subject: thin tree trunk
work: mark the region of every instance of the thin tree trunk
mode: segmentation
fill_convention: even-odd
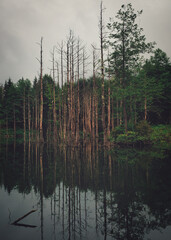
[[[103,8],[102,3],[101,1],[100,12],[100,41],[101,57],[101,71],[102,87],[102,123],[103,131],[104,145],[106,142],[106,132],[105,115],[105,105],[104,88],[104,67],[103,50],[103,44],[104,40],[103,33]]]
[[[24,143],[26,139],[26,122],[25,109],[25,88],[24,86],[24,90],[23,103],[23,117],[24,131]]]
[[[127,118],[126,105],[125,100],[124,98],[123,105],[124,118],[125,124],[125,132],[127,132]]]
[[[79,123],[80,110],[80,106],[79,91],[79,76],[80,60],[80,56],[79,52],[80,52],[79,46],[80,48],[79,44],[79,40],[78,39],[77,52],[77,75],[78,73],[77,82],[78,80],[77,85],[77,120],[76,135],[76,141],[78,144],[79,140],[79,128],[80,124]]]
[[[134,105],[134,123],[137,124],[137,117],[136,104],[136,100],[135,98]]]
[[[147,119],[147,99],[145,95],[144,109],[145,111],[145,117],[144,118],[146,122]]]
[[[64,122],[63,124],[64,116],[64,103],[63,88],[64,81],[63,76],[63,42],[62,40],[61,49],[61,82],[62,94],[61,109],[61,125],[60,123],[61,129],[61,137],[63,132],[64,135]]]
[[[56,108],[56,104],[55,89],[55,55],[54,57],[55,51],[54,53],[55,49],[54,47],[53,50],[52,60],[53,64],[53,138],[55,143],[57,140],[57,123]]]
[[[116,107],[117,113],[116,114],[117,118],[116,121],[118,127],[119,125],[119,104],[117,99],[116,101]]]
[[[122,43],[123,55],[122,66],[122,70],[123,80],[122,85],[123,83],[123,89],[127,88],[126,87],[126,83],[125,70],[125,35],[124,31],[125,33],[125,29],[124,20],[123,23],[123,32],[122,37],[123,35]],[[126,100],[124,96],[123,101],[123,110],[124,116],[125,128],[125,132],[127,132],[127,117],[126,104]]]
[[[68,117],[67,132],[67,137],[68,139],[66,140],[69,140],[70,124],[71,120],[71,112],[70,108],[71,110],[70,103],[70,88],[69,73],[69,63],[70,65],[69,58],[69,41],[68,39],[67,46],[67,86],[68,94],[67,99],[68,97],[67,101],[68,99]]]
[[[112,97],[112,120],[111,118],[112,122],[112,131],[113,131],[115,126],[114,115],[114,99]]]
[[[32,101],[33,106],[32,109],[32,138],[31,136],[33,142],[33,136],[34,122],[34,114],[35,108],[34,107],[34,103]]]
[[[96,89],[95,84],[95,76],[96,78],[95,73],[95,49],[93,46],[93,93],[92,108],[92,136],[94,141],[95,137],[95,96],[96,92],[95,94]]]
[[[14,124],[14,139],[16,139],[16,120],[15,109],[15,105],[13,106],[13,110]]]
[[[39,138],[40,142],[44,142],[43,133],[43,68],[42,53],[43,53],[42,46],[43,39],[41,36],[40,53],[40,81],[41,87],[40,91],[41,89],[40,102],[40,140]]]
[[[37,101],[37,97],[36,95],[35,102],[35,129],[37,133],[37,120],[38,110]]]
[[[123,100],[120,100],[120,118],[119,122],[120,120],[120,126],[122,123],[122,112]]]
[[[98,99],[97,88],[96,86],[95,100],[95,111],[96,125],[96,138],[100,137],[99,136],[98,129]]]
[[[107,132],[108,138],[110,136],[110,132],[111,122],[111,113],[110,98],[110,71],[109,56],[109,52],[108,55],[108,82],[109,80],[108,89],[108,123]]]
[[[30,100],[28,95],[28,124],[29,136],[29,140],[30,142],[30,138],[31,124],[31,118],[30,114],[31,116],[30,111]]]
[[[85,123],[85,50],[83,47],[83,136],[84,138],[86,134]]]

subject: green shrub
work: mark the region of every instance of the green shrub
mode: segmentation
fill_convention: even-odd
[[[139,122],[135,127],[136,133],[140,136],[146,137],[150,137],[151,132],[152,134],[152,129],[150,125],[147,121],[143,120]]]
[[[129,131],[128,130],[127,134],[120,134],[116,139],[116,141],[117,143],[121,143],[126,144],[124,143],[128,144],[132,144],[137,142],[137,134],[135,132]]]
[[[171,141],[171,126],[167,125],[157,125],[159,126],[154,126],[153,129],[152,133],[150,138],[152,142],[166,142],[170,143]]]
[[[116,139],[118,136],[125,133],[125,130],[124,125],[120,125],[115,128],[114,129],[111,133],[112,138]]]

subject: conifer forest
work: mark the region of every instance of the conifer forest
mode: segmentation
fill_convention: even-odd
[[[148,42],[140,23],[143,11],[136,11],[131,4],[122,5],[115,15],[107,20],[104,15],[106,10],[102,2],[98,7],[98,25],[92,27],[98,31],[98,42],[89,45],[85,43],[86,37],[82,39],[72,30],[68,30],[65,38],[49,49],[47,37],[37,34],[39,41],[34,43],[37,51],[33,57],[38,72],[33,75],[33,79],[22,77],[18,79],[11,79],[12,70],[9,66],[9,78],[1,79],[0,90],[0,238],[4,240],[12,239],[23,240],[60,240],[85,240],[142,240],[171,239],[171,97],[171,62],[167,53],[157,46],[156,41]],[[73,10],[81,15],[80,8],[84,10],[85,1],[78,0],[28,1],[19,0],[11,6],[4,0],[3,4],[13,12],[13,7],[16,6],[15,19],[18,19],[17,13],[20,4],[30,17],[29,22],[36,12],[36,17],[40,24],[43,10],[47,15],[46,21],[50,23],[47,7],[54,8],[55,16],[58,7],[58,14],[66,18],[63,7],[65,1],[69,4],[81,4]],[[86,5],[95,7],[98,1],[87,0]],[[46,48],[49,52],[49,67],[46,63]],[[86,21],[90,15],[96,16],[94,9],[85,17]],[[117,1],[106,0],[106,3],[115,5]],[[32,63],[32,52],[29,47],[23,50],[29,49]],[[24,67],[19,66],[19,70],[26,71]],[[30,9],[35,9],[34,13],[30,14]],[[42,26],[49,34],[47,26]],[[31,26],[31,32],[37,30]],[[27,2],[29,10],[24,6]],[[146,0],[147,5],[152,3]],[[26,60],[23,66],[28,65]]]
[[[40,51],[40,55],[37,62],[40,66],[40,74],[33,80],[20,78],[15,84],[10,78],[0,86],[0,125],[1,135],[8,137],[21,137],[25,140],[28,139],[32,141],[44,142],[60,142],[76,145],[87,139],[94,141],[99,141],[105,145],[111,142],[120,142],[131,139],[136,139],[135,141],[147,141],[153,130],[154,126],[167,126],[169,132],[171,120],[170,109],[171,98],[171,63],[167,54],[160,49],[155,49],[155,42],[146,42],[146,38],[143,34],[143,30],[137,23],[137,17],[141,17],[142,11],[135,12],[131,4],[121,6],[121,9],[117,12],[115,20],[110,19],[106,26],[104,25],[103,12],[104,10],[101,2],[99,17],[99,49],[95,45],[89,46],[92,54],[88,54],[87,46],[79,38],[75,37],[74,32],[70,31],[67,37],[61,43],[54,46],[51,55],[51,65],[50,74],[43,73],[43,47],[46,43],[42,36],[38,45]],[[171,138],[167,135],[167,142]],[[116,137],[120,136],[120,140]]]

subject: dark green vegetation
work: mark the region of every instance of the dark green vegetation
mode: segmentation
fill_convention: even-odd
[[[94,47],[93,49],[93,77],[85,80],[86,64],[87,60],[85,48],[81,46],[80,40],[75,38],[71,31],[65,45],[62,43],[59,50],[60,62],[60,68],[58,62],[55,68],[55,50],[52,54],[53,71],[53,76],[46,75],[42,76],[42,37],[41,40],[41,73],[39,79],[35,78],[33,85],[29,79],[21,79],[15,84],[9,79],[4,85],[0,86],[0,124],[1,136],[9,137],[14,135],[14,138],[21,136],[24,140],[28,137],[31,141],[63,141],[69,144],[71,143],[78,144],[82,140],[89,138],[93,140],[102,140],[104,144],[111,142],[128,144],[162,142],[170,142],[170,129],[171,117],[170,113],[171,105],[171,63],[165,52],[160,49],[153,50],[155,43],[146,43],[146,39],[136,22],[136,18],[142,14],[142,11],[136,13],[130,3],[126,6],[122,6],[116,16],[117,21],[111,21],[107,26],[109,33],[107,37],[103,37],[103,25],[102,10],[100,24],[101,36],[101,57],[99,61]],[[150,59],[142,60],[144,53],[151,53]],[[98,72],[98,64],[100,61],[100,75]],[[57,70],[57,84],[55,81],[55,73]]]

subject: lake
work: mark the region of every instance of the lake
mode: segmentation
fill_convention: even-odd
[[[105,149],[101,146],[95,145],[88,143],[83,146],[77,147],[71,147],[63,145],[55,146],[46,144],[42,145],[34,143],[28,143],[22,144],[7,142],[0,145],[0,235],[2,240],[15,239],[29,240],[40,239],[44,240],[57,239],[92,239],[141,240],[171,240],[171,167],[170,150],[166,147],[135,148],[117,147]]]

